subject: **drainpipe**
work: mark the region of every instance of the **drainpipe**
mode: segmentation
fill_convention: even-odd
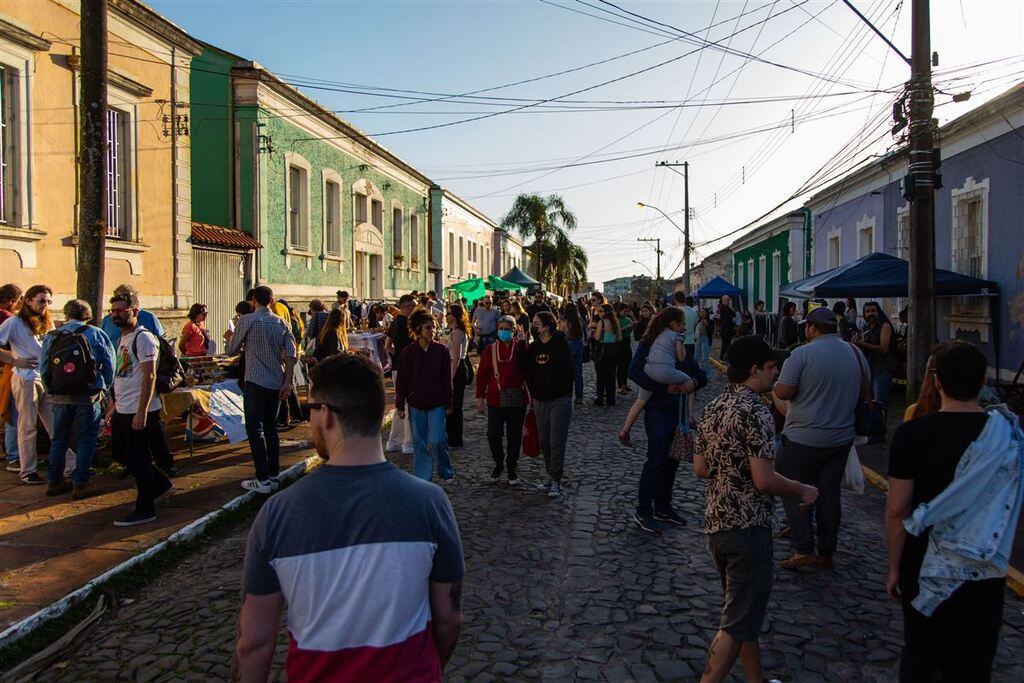
[[[813,232],[812,229],[812,212],[810,208],[805,206],[800,208],[798,211],[804,214],[804,232],[805,242],[804,246],[805,256],[805,268],[804,277],[809,277],[812,265],[811,261]]]
[[[180,259],[177,228],[178,219],[177,212],[178,190],[177,184],[178,164],[177,133],[176,107],[177,103],[176,98],[177,75],[176,66],[176,48],[172,46],[171,52],[170,113],[169,120],[172,164],[171,181],[172,198],[171,205],[172,245],[172,295],[173,307],[177,309],[181,308],[179,281]]]

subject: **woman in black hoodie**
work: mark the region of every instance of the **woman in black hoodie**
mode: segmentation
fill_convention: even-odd
[[[529,346],[526,353],[519,356],[520,368],[526,379],[537,421],[540,445],[549,479],[538,487],[547,490],[550,498],[560,496],[565,450],[572,413],[573,368],[571,351],[565,336],[557,330],[557,321],[552,313],[543,311],[535,314],[531,324],[534,340]]]

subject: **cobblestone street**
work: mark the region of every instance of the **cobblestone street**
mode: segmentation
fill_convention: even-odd
[[[562,500],[551,500],[531,486],[542,477],[541,462],[526,461],[520,472],[529,485],[516,488],[487,481],[492,464],[484,436],[485,421],[466,404],[466,448],[455,452],[457,481],[449,490],[462,532],[468,572],[464,591],[465,629],[447,673],[449,681],[540,680],[597,680],[620,681],[694,680],[702,669],[706,647],[716,628],[722,596],[701,529],[703,486],[687,469],[680,469],[675,503],[690,525],[653,537],[641,534],[630,522],[645,445],[641,423],[634,430],[635,449],[623,449],[614,437],[635,392],[612,408],[594,407],[589,399],[574,415],[566,467],[568,486]],[[893,681],[901,640],[900,609],[884,595],[883,495],[871,487],[863,496],[845,496],[843,528],[834,572],[794,574],[778,571],[762,642],[767,674],[788,681]],[[240,524],[167,573],[100,623],[71,654],[42,673],[38,680],[223,680],[229,677],[239,598],[239,583],[247,525]],[[1024,603],[1008,591],[994,681],[1020,683],[1024,677]],[[719,378],[699,397],[702,404],[722,388]],[[283,681],[283,634],[275,671]],[[776,542],[776,559],[787,556],[785,541]],[[400,464],[408,469],[410,456],[398,456]]]

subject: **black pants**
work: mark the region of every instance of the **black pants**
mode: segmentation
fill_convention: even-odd
[[[154,426],[151,432],[152,441],[151,446],[152,457],[154,462],[157,467],[165,472],[173,469],[173,457],[168,444],[164,428],[162,421],[158,421]]]
[[[600,343],[598,347],[600,357],[595,364],[597,377],[596,388],[596,397],[599,402],[605,402],[609,405],[615,405],[616,389],[616,377],[618,342]]]
[[[796,443],[785,437],[776,458],[776,470],[782,475],[800,482],[816,486],[819,491],[819,496],[813,508],[814,518],[817,528],[817,552],[823,556],[832,556],[836,548],[841,518],[841,483],[850,449],[851,443],[835,447],[813,447]],[[783,504],[791,530],[791,543],[794,551],[803,554],[814,553],[815,545],[810,510],[801,509],[799,498],[785,497]]]
[[[637,509],[640,514],[667,513],[672,510],[672,494],[679,461],[669,457],[678,420],[678,409],[653,408],[649,406],[644,409],[644,424],[647,441],[647,458],[640,476]]]
[[[902,586],[905,647],[900,660],[899,675],[900,683],[932,683],[935,672],[941,672],[943,683],[988,683],[991,679],[992,664],[997,648],[999,632],[1003,621],[1004,583],[1003,579],[991,579],[983,581],[966,582],[938,607],[931,617],[924,616],[910,605],[915,591]]]
[[[632,356],[632,350],[630,342],[626,339],[618,343],[618,348],[616,360],[616,373],[617,383],[620,388],[628,386],[628,371]]]
[[[269,389],[250,382],[246,382],[243,395],[243,407],[246,431],[254,464],[256,477],[259,481],[265,481],[270,477],[279,475],[280,443],[277,426],[277,418],[279,405],[278,390]]]
[[[492,456],[497,466],[506,468],[511,479],[515,475],[521,448],[522,432],[526,407],[487,407],[487,437]]]
[[[720,333],[721,339],[721,360],[725,361],[726,353],[734,335],[734,329],[730,328],[731,329],[722,329]]]
[[[154,499],[172,485],[167,477],[153,466],[152,447],[156,430],[163,432],[159,409],[148,413],[146,428],[142,430],[135,430],[132,426],[134,414],[124,414],[115,412],[111,420],[112,444],[113,451],[123,455],[125,468],[135,478],[137,489],[136,512],[149,516],[155,513]]]
[[[453,378],[453,413],[447,416],[446,421],[447,442],[449,447],[463,447],[463,426],[464,422],[463,409],[465,391],[468,379],[465,365],[469,360],[463,360],[457,369]]]

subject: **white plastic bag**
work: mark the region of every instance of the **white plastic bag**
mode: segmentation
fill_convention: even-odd
[[[865,490],[865,480],[863,472],[856,449],[856,445],[852,445],[849,452],[842,483],[843,487],[857,494],[863,494]]]

